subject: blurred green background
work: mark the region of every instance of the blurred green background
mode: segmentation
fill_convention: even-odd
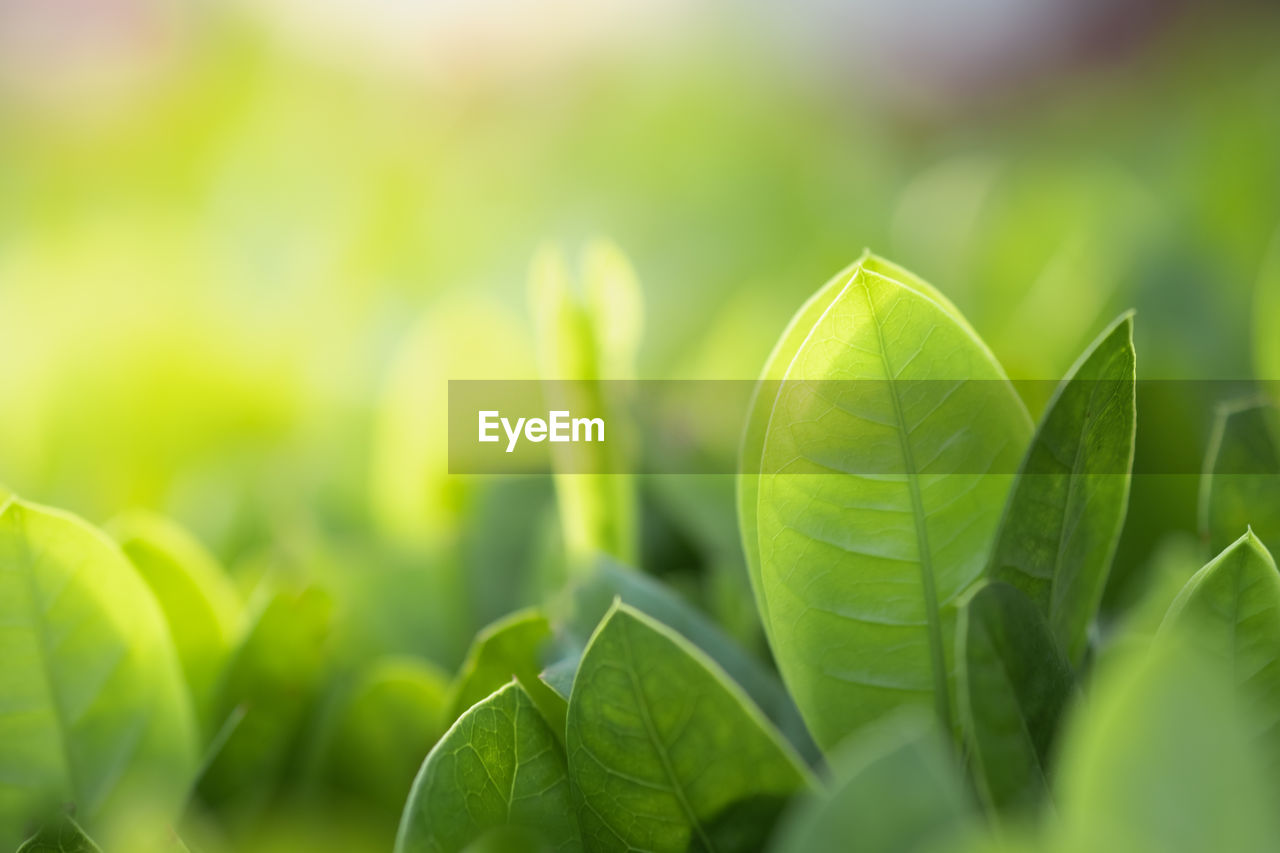
[[[795,308],[866,246],[931,280],[959,305],[1015,378],[1055,379],[1115,313],[1136,306],[1140,377],[1212,379],[1250,376],[1252,291],[1280,221],[1280,14],[1274,3],[1116,2],[709,2],[327,2],[181,3],[162,0],[0,0],[0,483],[103,524],[125,509],[152,509],[178,520],[230,568],[246,596],[269,574],[322,585],[340,606],[334,666],[354,671],[379,654],[412,654],[452,669],[476,628],[533,598],[555,550],[554,492],[544,479],[450,478],[445,472],[445,380],[532,377],[533,337],[526,296],[529,259],[549,239],[571,252],[604,234],[628,252],[644,288],[646,324],[639,377],[752,379]],[[760,647],[742,571],[727,477],[643,483],[643,561]],[[1131,599],[1152,557],[1195,535],[1195,478],[1137,477],[1128,532],[1114,571],[1113,601]],[[1200,458],[1213,413],[1174,407],[1148,417],[1158,451]]]

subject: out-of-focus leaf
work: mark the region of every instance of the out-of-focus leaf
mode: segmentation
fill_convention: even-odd
[[[1136,601],[1129,605],[1103,636],[1094,665],[1098,665],[1110,656],[1124,653],[1128,647],[1145,645],[1155,636],[1171,605],[1190,578],[1202,568],[1204,562],[1201,544],[1197,536],[1185,530],[1163,537],[1144,568],[1144,583],[1136,596]]]
[[[1273,392],[1273,402],[1280,403],[1280,394],[1275,394],[1276,383],[1280,382],[1280,229],[1273,238],[1259,275],[1255,293],[1255,303],[1252,315],[1254,324],[1253,333],[1254,362],[1256,377],[1268,383]]]
[[[583,269],[585,302],[598,352],[599,377],[616,380],[635,378],[635,364],[644,326],[644,311],[643,296],[637,276],[629,260],[619,247],[610,241],[598,239],[587,246],[583,254]]]
[[[571,380],[546,383],[549,407],[562,411],[605,413],[605,420],[615,426],[606,442],[561,445],[552,455],[579,456],[579,462],[571,465],[557,460],[556,487],[566,550],[575,566],[585,566],[599,552],[632,564],[637,556],[637,498],[626,460],[627,437],[618,433],[622,421],[606,416],[619,402],[608,398],[608,385],[593,380],[630,379],[634,374],[634,346],[639,342],[640,298],[634,274],[619,250],[606,244],[596,244],[586,253],[586,300],[573,292],[569,271],[561,252],[546,246],[534,257],[530,274],[530,299],[537,332],[539,374],[543,380]],[[572,473],[576,469],[592,473]]]
[[[726,851],[745,849],[732,841],[738,837],[748,846],[758,844],[786,798],[805,787],[809,777],[800,761],[740,689],[729,680],[712,661],[676,633],[625,604],[617,604],[605,618],[584,653],[570,700],[566,746],[577,814],[587,847],[594,850],[684,851],[689,848]]]
[[[955,602],[982,574],[1015,468],[1031,431],[1027,411],[988,348],[951,311],[905,282],[860,265],[821,315],[793,359],[771,409],[761,459],[755,530],[760,550],[760,572],[771,641],[782,674],[818,743],[826,750],[862,726],[904,705],[933,706],[945,727],[951,727]]]
[[[409,332],[388,373],[376,417],[371,448],[370,491],[375,520],[381,530],[401,542],[433,545],[451,541],[470,507],[476,491],[485,487],[448,473],[447,424],[441,413],[447,410],[447,385],[449,379],[486,379],[517,380],[534,378],[530,368],[532,348],[526,331],[502,302],[481,300],[446,300],[437,305]],[[496,339],[504,342],[501,347],[488,345]]]
[[[1212,655],[1223,671],[1231,673],[1242,696],[1253,705],[1254,716],[1262,729],[1255,734],[1267,745],[1269,768],[1280,781],[1280,575],[1270,552],[1250,530],[1194,575],[1171,606],[1162,629],[1190,623],[1202,651]]]
[[[539,677],[549,656],[553,634],[548,619],[539,611],[531,609],[515,613],[484,629],[476,638],[450,691],[446,721],[453,722],[469,708],[515,678],[539,709],[549,715],[548,723],[560,739],[564,729],[564,704]]]
[[[444,731],[448,682],[439,670],[415,658],[386,658],[367,666],[343,701],[324,739],[321,764],[327,783],[348,805],[353,799],[364,802],[390,817],[392,828],[421,762]]]
[[[539,675],[539,679],[549,687],[567,703],[572,690],[572,686],[580,659],[580,651],[551,664]]]
[[[151,589],[165,616],[198,714],[207,734],[209,733],[212,696],[216,680],[241,627],[241,604],[231,581],[209,553],[190,535],[167,519],[146,513],[136,512],[115,519],[107,528]]]
[[[1200,527],[1212,553],[1217,554],[1232,543],[1243,529],[1250,526],[1263,541],[1280,547],[1280,451],[1277,447],[1274,429],[1278,420],[1276,408],[1271,403],[1254,400],[1224,406],[1219,409],[1206,458],[1200,489]]]
[[[1234,698],[1229,674],[1198,652],[1199,636],[1168,630],[1149,648],[1114,661],[1110,670],[1099,674],[1088,701],[1079,704],[1061,743],[1057,791],[1060,820],[1054,824],[1054,851],[1113,850],[1131,853],[1198,853],[1205,850],[1264,851],[1275,848],[1275,796],[1247,730],[1253,727]]]
[[[1081,337],[1094,327],[1116,295],[1132,289],[1137,248],[1155,232],[1165,212],[1147,187],[1129,170],[1092,152],[1062,154],[1052,145],[1010,156],[999,150],[965,150],[923,170],[905,187],[893,217],[893,248],[925,277],[947,278],[950,292],[965,305],[996,351],[1016,359],[1019,375],[1035,377],[1050,376],[1075,352]]]
[[[461,520],[459,541],[461,580],[470,603],[468,615],[472,632],[513,612],[540,602],[549,580],[541,576],[539,560],[547,550],[544,531],[548,529],[552,514],[551,501],[553,494],[550,478],[523,476],[490,482],[475,490],[466,517]]]
[[[16,853],[102,853],[101,849],[72,818],[64,818],[56,823],[41,830],[18,847]]]
[[[0,713],[0,849],[17,847],[29,822],[53,814],[60,805],[72,804],[86,828],[110,847],[123,841],[139,821],[171,819],[181,804],[197,767],[196,727],[177,657],[161,612],[149,590],[119,549],[103,534],[71,516],[11,498],[0,509],[0,655],[3,687]]]
[[[947,740],[938,730],[937,721],[917,710],[908,709],[862,731],[836,751],[832,759],[833,783],[829,790],[798,801],[786,817],[770,850],[776,853],[802,853],[831,850],[904,851],[947,849],[941,842],[953,840],[975,823],[974,809]]]
[[[541,839],[555,851],[581,851],[581,839],[573,811],[563,749],[524,690],[512,682],[467,711],[431,751],[416,778],[403,813],[395,853],[451,853],[464,850],[496,828],[510,826]]]
[[[1023,590],[1041,609],[1070,660],[1079,665],[1088,646],[1088,631],[1099,605],[1126,514],[1135,438],[1135,358],[1132,340],[1132,315],[1127,313],[1106,329],[1071,368],[1052,399],[1023,460],[993,547],[989,575]]]
[[[717,624],[657,580],[601,559],[588,577],[571,587],[567,597],[568,611],[564,617],[570,638],[581,650],[617,599],[656,620],[681,635],[717,663],[783,733],[794,748],[812,764],[821,758],[798,710],[776,675],[723,632]],[[565,661],[550,669],[551,683],[567,696],[576,670],[576,661]]]
[[[978,786],[986,802],[999,809],[1033,809],[1049,791],[1049,767],[1061,717],[1074,692],[1075,681],[1072,669],[1037,606],[1014,586],[992,581],[977,590],[961,611],[958,627],[957,655],[960,672],[958,698],[963,731],[970,746]]]
[[[329,670],[334,603],[324,590],[310,585],[298,591],[282,590],[270,598],[234,653],[218,686],[214,720],[221,722],[240,716],[203,775],[198,790],[202,798],[233,826],[256,819],[271,800],[294,759],[304,727]]]

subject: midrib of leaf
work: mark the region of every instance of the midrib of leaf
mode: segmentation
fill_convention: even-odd
[[[40,667],[49,701],[58,727],[58,743],[72,796],[77,796],[81,789],[79,774],[67,741],[67,734],[70,730],[70,725],[54,683],[54,675],[50,667],[51,647],[48,634],[47,615],[39,605],[39,596],[35,578],[35,566],[43,557],[43,550],[37,554],[32,552],[30,540],[24,529],[22,535],[23,567],[20,571],[23,576],[31,615],[32,632],[36,639],[39,651]]]
[[[875,329],[880,360],[886,376],[901,448],[912,507],[920,564],[936,709],[944,732],[952,729],[945,656],[932,560],[927,530],[927,522],[909,435],[896,383],[896,375],[888,357],[883,330],[870,290],[859,274],[859,279]]]
[[[1083,455],[1089,439],[1111,401],[1105,399],[1101,407],[1096,405],[1100,387],[1095,384],[1090,392],[1087,413],[1074,454],[1064,508],[1063,523],[1060,528],[1054,556],[1053,571],[1050,583],[1050,607],[1055,610],[1061,606],[1059,579],[1064,577],[1061,569],[1068,529],[1068,520],[1067,511],[1076,504],[1078,487],[1083,476],[1082,469]],[[1055,611],[1051,616],[1051,628],[1056,628],[1058,615]],[[1049,403],[1050,411],[1057,401],[1057,397]],[[1075,379],[1075,371],[1072,370],[1071,382]],[[1107,367],[1112,363],[1109,359]],[[1068,654],[1073,653],[1068,649]]]
[[[626,669],[647,735],[652,743],[671,785],[671,790],[682,810],[705,849],[711,853],[718,853],[718,848],[707,834],[687,798],[686,794],[671,762],[665,745],[659,735],[650,713],[647,697],[638,679],[629,630],[625,629],[619,632],[626,655],[627,663]]]
[[[1232,617],[1230,621],[1230,635],[1229,639],[1231,679],[1231,684],[1239,684],[1238,673],[1239,642],[1238,631],[1242,609],[1243,588],[1246,578],[1246,572],[1238,569],[1234,574],[1232,610]]]
[[[518,698],[514,705],[514,712],[512,716],[512,730],[513,742],[512,746],[513,762],[511,777],[506,798],[506,822],[510,824],[512,807],[514,800],[520,766],[519,746],[520,746],[519,718],[521,706]]]
[[[1077,443],[1068,482],[1066,498],[1064,504],[1064,515],[1058,534],[1054,557],[1050,594],[1051,607],[1059,607],[1059,581],[1063,576],[1061,569],[1064,547],[1067,536],[1068,521],[1070,510],[1075,504],[1077,488],[1080,477],[1080,468],[1087,439],[1090,432],[1090,423],[1088,419],[1081,433],[1081,440]],[[1091,394],[1090,405],[1093,402]]]

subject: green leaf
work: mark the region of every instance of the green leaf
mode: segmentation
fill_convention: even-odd
[[[465,848],[465,853],[555,853],[555,848],[534,832],[516,827],[500,827],[489,831]]]
[[[1072,662],[1079,665],[1088,646],[1088,631],[1099,605],[1127,511],[1135,432],[1135,358],[1132,341],[1132,314],[1124,315],[1107,328],[1072,367],[1052,398],[1023,460],[996,539],[989,570],[991,576],[1021,589],[1043,610],[1058,641]]]
[[[1149,650],[1119,659],[1096,679],[1088,701],[1080,704],[1063,737],[1057,785],[1059,812],[1054,851],[1112,850],[1130,853],[1197,853],[1208,850],[1263,851],[1275,849],[1275,795],[1245,728],[1253,728],[1234,699],[1228,673],[1199,653],[1200,637],[1180,631],[1164,631]]]
[[[993,581],[977,589],[961,612],[958,628],[957,655],[961,669],[958,696],[963,729],[972,755],[979,790],[988,804],[1001,809],[1035,807],[1049,791],[1049,768],[1060,720],[1074,693],[1074,671],[1057,644],[1047,623],[1033,602],[1013,586]]]
[[[1219,408],[1205,463],[1200,492],[1200,524],[1202,535],[1208,542],[1211,553],[1218,553],[1231,544],[1243,529],[1251,526],[1263,541],[1280,547],[1280,452],[1275,441],[1276,408],[1270,403],[1253,400],[1226,405]]]
[[[345,698],[325,736],[320,763],[330,787],[347,801],[357,799],[369,803],[394,818],[399,815],[406,794],[424,757],[444,732],[448,686],[442,672],[414,658],[385,658],[368,665]]]
[[[742,541],[752,587],[766,632],[771,630],[760,574],[760,552],[757,523],[757,504],[759,489],[759,473],[770,416],[777,392],[777,383],[783,379],[810,332],[859,269],[865,268],[895,280],[931,299],[967,328],[967,323],[956,308],[942,293],[905,270],[865,250],[859,259],[838,273],[807,301],[791,319],[766,361],[760,380],[753,391],[741,445],[736,497]]]
[[[572,806],[564,752],[527,693],[513,682],[469,709],[429,753],[414,783],[403,813],[395,853],[455,853],[486,837],[493,829],[510,826],[537,836],[557,851],[575,851],[583,849]]]
[[[0,849],[15,847],[23,839],[23,826],[70,802],[87,828],[111,848],[137,820],[170,819],[180,806],[197,767],[196,734],[190,701],[164,619],[150,591],[114,543],[100,532],[71,516],[11,498],[0,511],[0,654],[3,687],[0,703]]]
[[[635,275],[621,252],[608,243],[596,243],[584,254],[585,297],[575,294],[563,254],[546,246],[534,258],[530,274],[530,301],[537,331],[539,375],[543,380],[573,380],[545,383],[551,407],[570,411],[608,413],[618,402],[607,397],[608,384],[594,381],[633,378],[635,354],[641,330],[641,299]],[[574,565],[585,565],[599,552],[630,564],[638,554],[637,496],[625,457],[626,438],[617,433],[623,419],[609,419],[615,429],[606,442],[562,446],[561,456],[591,457],[568,467],[557,461],[556,486],[566,549]]]
[[[101,848],[96,844],[92,840],[72,818],[64,818],[53,825],[42,828],[37,834],[26,841],[17,849],[16,853],[102,853]]]
[[[476,379],[533,380],[533,348],[523,321],[508,303],[471,292],[467,296],[447,298],[424,315],[409,330],[390,363],[371,428],[369,452],[371,513],[383,537],[415,546],[450,544],[470,515],[474,498],[491,486],[486,478],[470,478],[449,474],[447,419],[440,416],[448,407],[448,379]],[[493,340],[502,340],[502,347],[491,346]]]
[[[1255,373],[1260,380],[1270,383],[1280,380],[1280,230],[1277,230],[1272,240],[1261,269],[1255,293],[1253,338]]]
[[[624,568],[606,559],[599,559],[591,574],[570,588],[565,622],[570,639],[582,649],[617,599],[645,614],[679,634],[716,662],[781,731],[796,750],[810,763],[817,763],[820,755],[794,703],[774,672],[748,653],[713,621],[659,581],[638,572]],[[576,662],[562,661],[544,675],[567,696],[572,684]]]
[[[285,589],[272,595],[232,656],[218,687],[214,719],[222,722],[239,718],[198,784],[201,798],[236,828],[258,817],[274,795],[295,758],[304,726],[315,706],[321,688],[329,672],[334,603],[327,592],[313,585],[297,591]]]
[[[1201,651],[1212,655],[1224,672],[1231,673],[1242,696],[1251,703],[1261,729],[1257,734],[1269,751],[1269,767],[1280,780],[1280,575],[1271,554],[1250,530],[1194,575],[1171,605],[1161,630],[1188,623],[1195,629]]]
[[[241,605],[233,584],[213,558],[193,537],[167,519],[147,513],[137,512],[118,518],[107,527],[150,588],[163,611],[199,716],[207,734],[211,730],[212,694],[219,674],[241,628]]]
[[[539,677],[549,656],[553,633],[547,618],[538,610],[528,609],[510,615],[487,627],[476,637],[450,691],[447,720],[453,722],[469,708],[515,678],[541,711],[548,715],[548,722],[559,739],[563,739],[565,704]]]
[[[786,798],[807,784],[807,771],[750,701],[708,658],[670,629],[620,602],[604,619],[585,651],[571,695],[566,743],[575,804],[587,847],[593,850],[683,851],[689,848],[726,851],[744,848],[733,841],[742,821],[752,820],[748,834],[760,838]]]
[[[1013,474],[1031,429],[1025,409],[996,360],[969,327],[934,299],[870,266],[859,266],[824,310],[797,351],[772,404],[761,459],[755,531],[760,551],[760,581],[772,645],[782,674],[818,743],[829,749],[854,730],[904,705],[930,705],[950,729],[955,603],[982,574]]]
[[[774,853],[804,853],[850,849],[873,851],[907,851],[940,849],[936,845],[964,833],[974,822],[974,810],[946,738],[938,731],[936,721],[918,710],[908,709],[864,730],[837,750],[832,760],[834,780],[829,790],[797,801],[788,813],[770,849]]]

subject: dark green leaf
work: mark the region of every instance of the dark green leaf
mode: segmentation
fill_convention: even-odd
[[[721,819],[744,800],[765,809],[806,786],[807,776],[802,764],[748,699],[707,657],[670,629],[620,603],[605,618],[584,653],[570,701],[567,746],[574,798],[586,845],[591,850],[683,851],[690,848],[727,851],[724,824]]]
[[[1036,605],[1016,588],[995,581],[979,588],[962,610],[958,627],[957,654],[961,670],[958,695],[963,729],[972,754],[976,780],[985,800],[996,808],[1035,807],[1049,790],[1049,767],[1061,716],[1074,692],[1074,674]]]
[[[555,851],[578,851],[582,846],[571,800],[564,752],[531,700],[518,684],[512,683],[470,708],[430,752],[417,775],[403,814],[395,853],[455,853],[489,837],[492,831],[505,826],[537,837]]]
[[[101,848],[95,844],[75,821],[69,818],[65,818],[53,825],[43,828],[34,836],[25,842],[17,849],[16,853],[102,853]]]
[[[1201,480],[1200,521],[1202,535],[1207,539],[1211,553],[1217,554],[1232,543],[1246,527],[1251,527],[1264,542],[1280,548],[1280,451],[1277,447],[1274,430],[1278,414],[1272,404],[1261,401],[1242,401],[1219,409]]]
[[[582,648],[617,598],[675,631],[710,657],[735,681],[782,732],[800,754],[813,764],[820,756],[796,707],[775,673],[747,652],[710,619],[657,580],[602,558],[585,579],[571,587],[564,616],[571,640]],[[550,673],[558,686],[571,685],[573,668],[562,663]]]
[[[1049,405],[1024,458],[993,548],[989,575],[1021,589],[1043,610],[1059,643],[1073,663],[1080,664],[1088,644],[1088,631],[1098,608],[1126,514],[1135,437],[1135,360],[1132,339],[1132,315],[1124,315],[1103,332],[1068,373]]]

